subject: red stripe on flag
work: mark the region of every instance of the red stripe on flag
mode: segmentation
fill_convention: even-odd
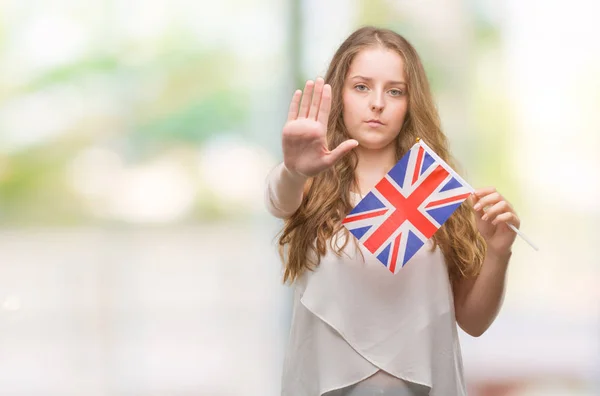
[[[399,248],[400,243],[402,234],[400,233],[396,238],[394,242],[394,246],[393,253],[391,259],[390,266],[388,267],[391,272],[395,273],[396,266]]]
[[[370,213],[359,215],[358,215],[351,217],[346,217],[342,222],[342,224],[344,224],[360,220],[376,217],[384,214],[389,210],[387,209],[383,209],[378,211]]]
[[[427,176],[427,177],[419,186],[408,198],[412,203],[416,204],[415,209],[433,193],[438,187],[446,178],[449,174],[442,166],[438,165],[434,171]]]
[[[420,173],[424,151],[422,147],[419,147],[418,151],[418,155],[416,161],[416,163],[413,175],[413,179],[411,184],[414,185],[417,180],[418,180]]]
[[[438,165],[415,190],[407,199],[385,178],[378,183],[376,187],[385,198],[395,207],[395,211],[386,219],[364,243],[364,245],[369,251],[373,253],[388,240],[395,230],[408,220],[423,234],[425,238],[429,238],[437,231],[437,227],[418,210],[418,209],[425,199],[431,195],[447,177],[448,173],[442,166]]]
[[[409,197],[410,203],[409,207],[414,208],[409,219],[414,226],[418,228],[421,233],[428,239],[437,231],[437,227],[418,210],[418,208],[439,186],[447,177],[449,175],[448,171],[441,166],[439,164]]]
[[[436,201],[431,202],[425,207],[428,208],[434,206],[440,205],[454,201],[458,201],[463,200],[467,198],[472,194],[470,193],[460,195]]]
[[[438,230],[437,226],[431,223],[431,221],[424,216],[418,211],[415,212],[419,214],[413,216],[410,220],[413,225],[422,233],[425,238],[429,239]]]

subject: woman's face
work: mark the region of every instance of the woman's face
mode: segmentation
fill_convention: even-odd
[[[378,150],[384,148],[394,142],[402,127],[408,109],[408,88],[404,71],[404,60],[397,52],[381,47],[370,47],[362,50],[354,58],[351,64],[342,89],[343,105],[343,119],[350,137],[357,140],[362,148]]]

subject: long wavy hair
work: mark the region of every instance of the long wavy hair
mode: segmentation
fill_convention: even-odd
[[[366,48],[378,46],[395,51],[404,59],[409,101],[408,110],[401,130],[396,141],[397,162],[412,146],[418,137],[422,139],[443,159],[455,169],[454,163],[449,152],[447,139],[441,130],[439,116],[433,101],[425,71],[416,50],[404,37],[392,31],[368,26],[355,31],[341,45],[331,60],[325,79],[332,89],[332,106],[328,123],[327,140],[330,147],[335,147],[350,138],[343,120],[343,109],[342,90],[350,65],[357,53]],[[339,257],[350,239],[348,231],[340,222],[352,209],[350,190],[358,190],[355,175],[358,159],[356,153],[351,151],[330,168],[308,180],[300,207],[285,223],[279,235],[279,251],[285,267],[283,282],[293,282],[307,270],[314,270],[329,247]],[[433,236],[434,250],[438,245],[444,256],[451,282],[478,274],[485,256],[486,244],[476,228],[473,214],[469,202],[464,202]],[[335,245],[332,237],[341,230],[345,233],[345,241],[342,246]]]

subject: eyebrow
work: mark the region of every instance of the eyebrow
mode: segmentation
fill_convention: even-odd
[[[356,76],[351,77],[351,79],[358,79],[370,82],[372,81],[372,78],[362,76],[358,75],[354,75]],[[398,85],[402,84],[403,85],[407,85],[407,83],[403,81],[388,81],[388,83],[394,85]]]

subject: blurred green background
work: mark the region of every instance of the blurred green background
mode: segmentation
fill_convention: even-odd
[[[280,135],[291,93],[308,79],[324,75],[333,52],[351,31],[367,23],[394,29],[413,43],[423,59],[451,147],[472,186],[494,185],[511,201],[522,218],[522,230],[542,248],[536,253],[520,239],[516,242],[504,310],[492,328],[478,340],[460,333],[470,395],[594,395],[600,393],[600,306],[599,277],[600,151],[600,28],[594,20],[600,11],[597,1],[531,2],[478,0],[422,1],[358,0],[268,0],[201,2],[185,0],[93,0],[0,1],[0,395],[277,395],[290,314],[290,289],[280,284],[281,269],[273,239],[282,224],[268,215],[263,205],[264,177],[281,158]]]

